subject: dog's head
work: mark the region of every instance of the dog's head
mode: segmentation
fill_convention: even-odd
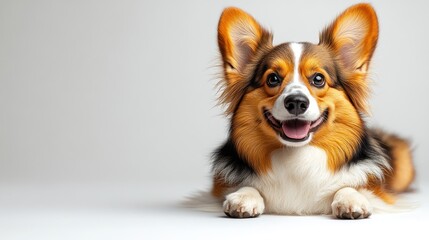
[[[269,145],[273,148],[284,146],[300,147],[309,144],[314,144],[326,149],[341,147],[335,150],[347,155],[352,149],[363,130],[361,115],[367,112],[366,102],[368,94],[367,70],[377,42],[378,34],[378,26],[376,14],[369,4],[358,4],[347,9],[328,27],[320,35],[320,43],[314,44],[305,42],[293,43],[284,43],[276,46],[272,46],[272,35],[266,30],[251,16],[237,8],[227,8],[223,12],[218,25],[218,42],[223,61],[224,77],[224,88],[220,101],[228,105],[227,111],[232,117],[231,135],[239,147],[246,148],[249,152],[256,145]]]

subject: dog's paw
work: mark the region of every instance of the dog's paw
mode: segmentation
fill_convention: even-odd
[[[333,203],[331,204],[333,215],[341,219],[356,219],[367,218],[371,215],[372,209],[371,205],[368,201],[363,195],[352,188],[347,187],[340,190],[335,194]]]
[[[251,187],[243,187],[237,191],[230,194],[226,196],[226,200],[224,201],[223,206],[224,212],[227,216],[235,218],[249,218],[256,217],[263,213],[265,207],[263,199],[259,192],[255,189]]]

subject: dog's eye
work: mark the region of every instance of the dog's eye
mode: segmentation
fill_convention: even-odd
[[[318,73],[314,74],[311,81],[312,85],[313,85],[318,88],[322,88],[325,84],[325,78],[321,73]]]
[[[266,80],[268,86],[272,88],[275,87],[279,86],[281,82],[281,81],[279,77],[276,73],[272,73],[268,75],[267,80],[267,82]]]

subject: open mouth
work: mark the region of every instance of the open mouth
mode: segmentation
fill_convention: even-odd
[[[327,109],[321,114],[319,118],[314,121],[307,121],[300,119],[295,118],[295,119],[286,120],[282,121],[278,120],[273,116],[269,110],[265,109],[263,111],[265,117],[267,121],[270,125],[284,140],[292,142],[299,142],[307,140],[312,132],[315,132],[326,120],[328,116],[328,111]]]

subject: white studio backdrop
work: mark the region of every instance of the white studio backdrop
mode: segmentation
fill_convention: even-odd
[[[216,106],[216,75],[220,72],[216,36],[217,21],[223,9],[228,6],[237,6],[247,11],[274,33],[274,42],[295,41],[318,42],[318,33],[343,10],[358,1],[131,1],[54,1],[2,0],[0,4],[0,183],[39,183],[102,182],[142,184],[164,182],[209,182],[210,152],[223,141],[227,134],[227,121],[222,115],[222,109]],[[429,40],[428,1],[372,1],[380,21],[380,38],[372,64],[373,94],[371,99],[372,113],[371,124],[393,131],[412,140],[419,179],[429,179],[426,174],[429,168],[429,145],[426,139],[428,132],[429,77],[426,72]]]

